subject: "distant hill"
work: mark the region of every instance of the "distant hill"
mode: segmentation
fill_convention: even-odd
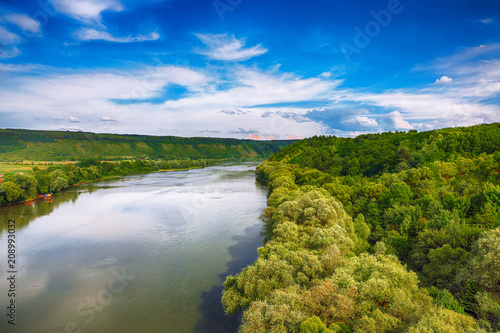
[[[119,160],[123,159],[147,157],[155,159],[174,159],[178,158],[187,159],[217,159],[234,158],[238,159],[253,158],[267,158],[295,141],[291,140],[262,141],[221,138],[186,138],[170,136],[155,136],[133,135],[98,134],[83,132],[53,131],[26,130],[20,129],[0,129],[0,161],[21,161],[25,160],[50,161],[78,160],[84,158],[99,158],[105,160]]]
[[[380,175],[386,172],[392,172],[414,168],[429,162],[440,160],[444,161],[454,156],[474,157],[483,153],[492,154],[500,150],[500,123],[492,123],[467,127],[447,128],[422,132],[411,130],[407,132],[390,132],[360,135],[354,138],[343,138],[332,136],[316,136],[303,140],[287,147],[271,157],[270,161],[285,161],[290,164],[297,164],[303,167],[314,168],[334,176],[358,175],[369,176]]]

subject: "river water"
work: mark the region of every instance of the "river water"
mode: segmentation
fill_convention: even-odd
[[[79,186],[54,195],[51,203],[41,201],[28,205],[18,205],[0,208],[0,282],[0,332],[96,332],[173,332],[236,332],[239,318],[224,316],[220,300],[223,280],[227,274],[235,274],[258,257],[256,248],[262,245],[262,223],[258,218],[266,204],[266,188],[255,181],[255,164],[217,166],[196,170],[167,172],[127,177]],[[16,246],[15,285],[16,323],[15,327],[7,323],[8,290],[10,286],[7,262],[7,223],[9,219],[16,219]]]

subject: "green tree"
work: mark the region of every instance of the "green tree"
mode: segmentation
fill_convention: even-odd
[[[17,184],[12,181],[6,181],[2,183],[2,186],[5,194],[4,195],[4,199],[6,203],[12,203],[17,201],[21,199],[23,194],[23,193],[21,189]]]
[[[382,199],[385,204],[389,207],[397,204],[406,205],[410,203],[413,197],[413,193],[410,187],[406,183],[402,182],[398,182],[391,185],[387,190],[382,193]]]
[[[480,320],[480,324],[487,329],[499,331],[500,329],[500,299],[498,296],[498,294],[485,291],[483,291],[476,294],[477,307],[476,312]]]
[[[370,246],[368,242],[368,239],[370,235],[370,228],[366,222],[365,224],[365,220],[363,214],[359,214],[355,220],[354,221],[354,229],[355,233],[357,236],[358,240],[356,244],[356,247],[355,252],[359,254],[360,253],[367,251]]]
[[[37,182],[35,178],[31,175],[19,174],[12,174],[14,175],[9,175],[5,177],[5,181],[11,181],[17,184],[22,193],[21,197],[17,200],[27,200],[36,197],[36,188]]]
[[[472,317],[462,314],[460,314],[450,310],[441,308],[436,308],[426,314],[417,324],[409,329],[409,333],[423,333],[432,332],[437,333],[460,332],[466,332],[487,333],[484,331],[479,329],[478,325]]]
[[[5,194],[6,192],[1,183],[0,184],[0,207],[4,205],[4,201],[6,204]]]
[[[473,283],[484,289],[496,294],[500,296],[500,228],[498,228],[493,230],[485,231],[473,246],[472,249],[472,255],[468,265],[460,274],[460,279]]]
[[[470,255],[467,251],[460,248],[453,249],[449,244],[446,244],[439,248],[430,250],[428,255],[429,263],[423,266],[422,273],[422,280],[426,286],[435,286],[438,288],[451,288],[454,283],[457,274],[467,263]]]
[[[324,323],[317,317],[313,316],[301,323],[300,328],[300,333],[332,333],[332,331],[328,329]]]

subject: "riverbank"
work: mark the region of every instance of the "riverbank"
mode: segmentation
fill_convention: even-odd
[[[142,175],[154,173],[170,172],[175,171],[186,171],[196,169],[204,168],[209,166],[203,167],[196,167],[177,169],[171,169],[157,170],[148,172],[125,174],[123,175],[109,176],[93,180],[82,182],[76,184],[68,185],[68,187],[57,192],[61,192],[67,190],[74,187],[87,184],[101,181],[110,180],[122,177],[138,175]],[[55,193],[47,193],[37,194],[37,196],[33,198],[0,206],[0,210],[3,207],[33,203],[40,200],[43,200],[47,196]],[[222,163],[227,163],[226,161]]]

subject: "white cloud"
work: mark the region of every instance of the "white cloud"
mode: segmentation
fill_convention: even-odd
[[[409,123],[403,119],[403,115],[398,111],[394,111],[390,113],[385,115],[379,115],[377,118],[382,125],[388,129],[407,130],[415,128]]]
[[[434,128],[452,127],[461,126],[469,126],[482,123],[500,122],[500,108],[495,105],[481,103],[485,96],[475,97],[460,93],[460,88],[452,88],[454,89],[437,90],[432,92],[414,91],[405,91],[387,92],[375,94],[359,94],[355,92],[351,92],[346,99],[388,109],[396,109],[396,113],[392,112],[388,115],[376,119],[386,129],[407,129],[414,128],[431,129],[428,125]],[[473,86],[466,86],[462,88],[463,93],[474,88]],[[414,120],[421,120],[416,124]],[[413,120],[410,124],[407,120]],[[500,89],[499,85],[496,89]]]
[[[11,58],[18,56],[21,52],[18,47],[24,41],[19,35],[20,30],[26,38],[28,33],[40,35],[40,23],[32,18],[24,14],[9,12],[3,12],[0,16],[0,39],[0,59]],[[11,32],[12,29],[18,33]]]
[[[420,129],[439,128],[453,126],[467,126],[482,123],[500,122],[500,108],[496,103],[487,102],[499,97],[500,91],[500,59],[495,58],[500,50],[500,43],[468,48],[448,57],[437,59],[425,70],[436,71],[446,66],[446,70],[453,74],[453,78],[444,76],[437,80],[435,85],[422,89],[404,89],[374,94],[360,93],[352,90],[347,92],[344,99],[363,103],[387,109],[398,110],[407,120],[411,120],[411,125]],[[454,84],[442,84],[452,82]]]
[[[52,0],[57,10],[73,18],[86,23],[100,23],[101,19],[101,13],[104,11],[120,11],[124,10],[123,5],[117,0]]]
[[[59,126],[52,126],[51,129],[57,131],[82,131],[84,130],[80,127],[76,126],[65,126],[61,125]]]
[[[162,66],[160,67],[148,67],[148,74],[151,80],[158,80],[186,87],[189,91],[196,92],[202,90],[211,80],[211,78],[206,76],[203,72],[183,67],[173,66]]]
[[[9,14],[4,15],[1,20],[5,22],[9,22],[14,24],[18,26],[22,30],[34,33],[39,33],[40,31],[40,23],[32,18],[24,14],[13,13],[9,13]]]
[[[447,84],[453,82],[453,79],[447,76],[443,76],[439,79],[436,79],[435,84]]]
[[[493,18],[486,18],[484,19],[479,19],[478,21],[486,25],[489,24],[491,24],[495,22],[495,19]]]
[[[226,61],[243,61],[266,53],[268,50],[264,48],[259,44],[249,48],[244,48],[245,44],[245,39],[236,39],[234,35],[220,34],[194,34],[209,48],[206,50],[200,51],[200,53],[212,59]]]
[[[494,59],[496,60],[484,61],[475,66],[471,65],[462,67],[460,70],[467,74],[463,76],[460,80],[455,81],[454,87],[447,87],[449,88],[447,92],[450,94],[454,93],[458,96],[462,96],[466,98],[484,98],[493,97],[500,92],[500,59]]]
[[[468,101],[459,97],[444,92],[438,93],[424,93],[399,91],[395,92],[388,91],[388,92],[376,94],[355,94],[350,96],[349,100],[368,103],[370,105],[374,105],[385,108],[396,109],[404,113],[408,119],[418,119],[427,120],[432,119],[455,118],[469,112],[488,112],[497,108],[491,106],[485,105],[472,101]]]
[[[69,122],[74,123],[78,123],[82,122],[81,120],[77,118],[72,116],[69,116],[66,118]]]
[[[364,127],[377,127],[378,125],[377,121],[373,119],[369,119],[368,117],[364,116],[354,116],[353,118],[355,122]]]
[[[204,70],[177,66],[146,66],[128,71],[106,70],[83,71],[62,69],[15,68],[0,64],[0,70],[8,71],[9,81],[0,82],[0,116],[22,119],[24,128],[50,128],[54,119],[69,120],[69,114],[84,120],[77,124],[87,131],[100,132],[194,136],[211,132],[215,136],[245,138],[249,135],[257,135],[263,138],[274,137],[281,138],[307,136],[319,134],[351,135],[383,130],[406,130],[414,128],[421,130],[454,126],[466,126],[486,122],[500,121],[500,106],[483,103],[487,99],[497,98],[500,91],[500,60],[466,62],[447,74],[453,77],[453,84],[429,85],[421,89],[404,89],[373,93],[357,89],[339,88],[343,81],[322,76],[314,77],[302,77],[289,73],[281,73],[278,68],[266,71],[237,64]],[[157,102],[172,85],[182,85],[186,90],[183,95]],[[314,109],[293,107],[294,103],[316,102],[322,106]],[[319,115],[322,108],[336,111]],[[29,75],[30,71],[38,75]],[[154,98],[155,102],[147,101]]]
[[[247,113],[251,111],[247,111],[236,108],[232,109],[227,109],[221,110],[218,112],[223,113],[229,115],[239,115]]]
[[[18,72],[33,71],[34,69],[38,69],[43,68],[43,66],[30,64],[21,64],[23,65],[15,64],[4,64],[0,63],[0,71],[7,72]]]
[[[73,18],[82,22],[88,26],[79,29],[73,33],[73,37],[78,40],[83,41],[101,40],[119,43],[127,43],[151,41],[158,40],[160,36],[159,32],[154,31],[144,35],[117,37],[106,31],[106,26],[101,23],[101,13],[105,11],[112,11],[119,12],[125,9],[120,0],[53,0],[56,8],[60,11]],[[97,26],[97,29],[93,27],[87,27],[90,26]]]
[[[11,45],[18,44],[20,41],[20,37],[16,34],[11,32],[4,27],[0,25],[0,44],[5,45]]]
[[[201,131],[211,130],[217,136],[246,138],[250,133],[236,132],[241,126],[247,131],[254,131],[263,137],[311,136],[324,131],[324,126],[313,121],[299,122],[293,117],[284,117],[277,115],[262,117],[264,113],[271,111],[286,115],[306,113],[308,109],[274,108],[260,108],[261,104],[301,101],[319,98],[338,85],[338,81],[325,81],[318,78],[305,79],[290,74],[268,73],[239,66],[229,70],[227,79],[236,83],[232,88],[219,88],[214,78],[199,70],[175,66],[148,67],[126,72],[114,70],[75,73],[74,70],[63,71],[59,69],[57,73],[32,76],[20,74],[7,84],[0,84],[0,114],[11,112],[26,120],[22,126],[28,128],[48,128],[65,124],[54,123],[55,119],[68,119],[68,113],[86,121],[78,124],[83,130],[97,132],[130,133],[195,136]],[[160,97],[170,84],[178,84],[187,88],[186,97],[176,100],[168,100],[162,104],[146,102],[148,98]],[[218,111],[227,109],[244,110],[238,117]],[[123,104],[130,99],[135,99],[134,104]],[[114,100],[123,100],[119,104]]]
[[[414,70],[419,71],[438,70],[442,72],[446,70],[455,73],[462,73],[461,68],[467,66],[471,61],[476,60],[482,57],[486,57],[490,55],[498,54],[500,50],[500,43],[491,43],[493,44],[475,46],[475,47],[464,48],[459,52],[450,56],[438,58],[426,64],[422,65],[422,64],[415,66]]]
[[[156,32],[152,32],[146,35],[131,36],[121,37],[116,37],[105,31],[100,31],[95,29],[89,28],[82,28],[74,33],[75,40],[76,39],[84,41],[99,40],[121,43],[141,42],[148,41],[153,41],[159,39],[160,35]]]
[[[251,129],[247,129],[240,127],[239,126],[238,130],[229,130],[228,133],[233,134],[258,134],[261,133],[257,130]]]
[[[327,81],[316,78],[303,79],[289,74],[279,74],[262,72],[258,70],[237,66],[228,75],[228,80],[234,83],[235,87],[224,90],[211,90],[201,94],[173,101],[171,100],[164,103],[165,107],[173,109],[178,109],[186,107],[197,108],[202,108],[208,106],[213,106],[218,108],[218,110],[243,106],[252,106],[277,103],[306,101],[324,97],[329,92],[339,85],[341,81]]]
[[[5,58],[12,58],[17,56],[21,53],[19,49],[16,47],[3,47],[1,44],[0,46],[0,59]]]
[[[104,116],[100,118],[100,121],[116,122],[118,121],[112,118],[107,116]]]
[[[16,34],[11,32],[4,27],[0,25],[0,59],[11,58],[15,57],[21,53],[17,46],[20,42],[20,37]]]

